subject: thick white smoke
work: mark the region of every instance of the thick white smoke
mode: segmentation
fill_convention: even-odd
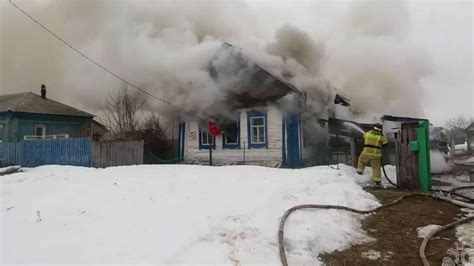
[[[353,101],[353,109],[357,114],[377,116],[386,113],[416,116],[423,115],[418,103],[423,93],[420,81],[430,70],[430,61],[422,48],[412,46],[406,33],[409,29],[409,14],[403,1],[369,1],[350,4],[347,13],[334,19],[326,26],[335,29],[320,35],[315,26],[319,10],[297,10],[315,13],[315,21],[295,26],[286,22],[285,17],[268,19],[272,14],[248,8],[248,3],[243,1],[117,1],[109,0],[95,1],[53,0],[41,2],[19,1],[15,2],[82,51],[131,82],[172,103],[185,112],[192,112],[200,115],[222,106],[218,104],[225,99],[230,80],[213,80],[209,72],[209,60],[224,60],[215,57],[224,40],[242,48],[245,55],[274,73],[290,81],[307,94],[309,103],[315,114],[324,113],[335,94],[334,85]],[[76,54],[53,38],[5,1],[1,5],[1,60],[0,93],[37,91],[42,83],[47,84],[49,96],[93,112],[102,104],[109,91],[120,88],[120,82]],[[151,110],[169,110],[165,104],[149,98]]]
[[[351,4],[348,13],[343,18],[343,27],[338,35],[328,43],[330,57],[327,61],[326,76],[351,99],[352,108],[355,113],[368,118],[383,114],[388,114],[406,116],[423,116],[424,114],[421,104],[424,91],[422,81],[432,70],[432,62],[426,51],[421,47],[416,47],[408,37],[409,31],[410,19],[406,5],[403,1],[358,1]]]
[[[430,154],[431,168],[431,173],[442,173],[450,170],[451,167],[449,165],[446,161],[442,153],[438,151],[434,151],[432,150]]]

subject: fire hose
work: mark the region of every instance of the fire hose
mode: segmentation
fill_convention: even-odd
[[[474,189],[474,186],[464,186],[460,187],[456,187],[450,190],[435,189],[431,189],[432,192],[443,193],[447,193],[445,194],[456,196],[456,197],[464,199],[466,202],[470,203],[474,203],[474,199],[464,195],[458,193],[454,191],[457,191],[467,189]],[[382,158],[381,160],[382,170],[385,178],[390,184],[396,188],[400,187],[392,181],[388,176],[385,169]]]
[[[361,214],[369,214],[397,204],[407,198],[416,196],[427,197],[445,201],[454,205],[474,209],[474,204],[464,203],[460,205],[458,201],[446,198],[442,198],[434,195],[422,193],[409,193],[411,194],[404,195],[385,205],[382,205],[371,210],[360,210],[344,206],[336,205],[328,205],[308,204],[298,205],[291,208],[286,211],[280,221],[278,235],[279,253],[281,262],[283,266],[288,266],[284,243],[284,228],[286,221],[290,215],[292,213],[297,210],[306,209],[336,209]],[[432,232],[426,237],[424,238],[419,250],[419,256],[424,266],[430,265],[425,255],[425,250],[430,238],[441,232],[449,229],[455,226],[474,220],[474,215],[457,221],[444,226]]]

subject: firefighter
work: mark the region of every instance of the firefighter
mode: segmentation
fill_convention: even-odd
[[[364,147],[358,159],[357,173],[361,175],[364,172],[365,166],[369,164],[372,168],[373,173],[372,180],[376,186],[380,186],[382,177],[381,174],[381,159],[382,153],[381,148],[389,143],[386,138],[382,133],[382,125],[376,123],[373,128],[365,133],[363,134],[364,142]]]

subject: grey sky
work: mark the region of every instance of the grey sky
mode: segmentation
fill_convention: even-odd
[[[439,123],[454,115],[463,113],[468,116],[474,116],[473,59],[474,50],[473,45],[473,1],[416,1],[409,4],[413,24],[412,37],[419,45],[426,47],[432,56],[435,66],[435,71],[425,82],[428,89],[424,103],[426,113],[433,121]]]

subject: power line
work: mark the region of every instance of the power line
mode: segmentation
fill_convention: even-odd
[[[149,96],[167,104],[174,108],[177,110],[179,109],[166,100],[156,96],[130,82],[121,76],[113,72],[95,60],[91,58],[74,47],[61,37],[55,33],[36,19],[29,14],[17,5],[11,0],[8,1],[12,5],[31,20],[37,24],[42,28],[49,33],[58,40],[78,54],[95,65],[126,84],[127,84],[141,92]]]

